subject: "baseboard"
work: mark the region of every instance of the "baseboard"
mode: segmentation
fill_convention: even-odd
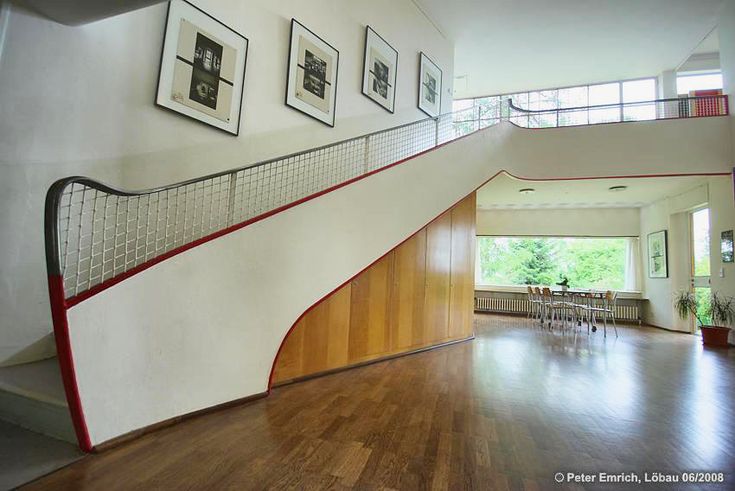
[[[445,342],[413,350],[389,355],[345,366],[318,372],[281,381],[274,383],[272,387],[276,388],[337,373],[402,357],[416,354],[465,342],[475,339],[474,332],[471,336],[464,338]]]
[[[94,446],[92,450],[96,453],[101,453],[148,434],[193,418],[251,402],[266,397],[270,392],[268,391],[246,397],[178,416],[135,430]],[[468,341],[475,338],[474,333],[472,336],[410,351],[386,356],[351,365],[283,381],[273,385],[274,388],[335,373],[392,359],[400,357],[432,350]]]
[[[692,333],[684,331],[677,330],[660,326],[644,322],[642,325],[644,327],[648,327],[662,330],[673,333],[679,334],[692,335]]]
[[[130,432],[96,445],[92,449],[93,453],[100,453],[148,434],[193,418],[201,416],[229,408],[249,403],[267,396],[269,392],[264,392],[227,402],[168,419]]]
[[[499,315],[504,316],[523,317],[527,317],[528,314],[524,312],[500,312],[496,311],[478,310],[474,310],[474,314],[478,314]]]

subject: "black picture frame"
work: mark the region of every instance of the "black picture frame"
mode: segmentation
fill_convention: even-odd
[[[733,234],[733,230],[721,231],[721,259],[723,263],[731,263],[735,262],[734,239]]]
[[[326,41],[297,20],[292,17],[290,31],[285,100],[286,105],[330,127],[335,127],[336,122],[337,96],[339,72],[339,51]],[[305,71],[307,67],[299,67],[298,62],[298,53],[294,53],[295,36],[298,30],[302,30],[313,38],[312,43],[322,43],[321,49],[333,51],[334,65],[334,78],[333,83],[323,80],[316,80],[320,83],[332,87],[330,100],[328,106],[332,117],[322,117],[318,112],[325,113],[317,107],[301,101],[297,98],[298,67]],[[323,63],[318,57],[318,62]]]
[[[443,73],[440,67],[427,55],[422,50],[419,54],[418,106],[419,109],[430,117],[435,118],[441,114],[441,108],[443,84]],[[424,81],[426,73],[425,68],[427,67],[436,70],[439,75],[434,74],[438,82],[439,87],[434,92],[438,97],[438,101],[434,104],[436,107],[434,111],[426,102],[424,97],[426,85]]]
[[[399,52],[368,24],[365,30],[365,45],[363,61],[362,94],[379,106],[392,114],[395,114],[395,108],[397,93],[397,78],[399,63]],[[393,56],[393,73],[387,77],[389,79],[388,86],[392,88],[390,92],[390,103],[386,105],[380,102],[379,98],[372,96],[370,88],[370,76],[371,74],[369,64],[370,55],[369,51],[375,41],[382,42],[382,48],[386,51],[392,51]]]
[[[239,136],[242,121],[245,92],[245,81],[247,70],[248,53],[250,42],[248,38],[233,28],[186,0],[171,0],[168,4],[164,33],[159,65],[159,70],[154,102],[156,106],[235,136]],[[174,71],[173,64],[183,59],[177,55],[178,39],[173,39],[172,22],[183,19],[179,12],[187,10],[210,24],[210,30],[219,30],[216,34],[229,33],[242,41],[241,52],[237,51],[236,64],[242,56],[242,71],[234,71],[235,78],[229,83],[233,88],[234,96],[230,102],[228,114],[236,116],[234,122],[229,117],[227,121],[220,121],[203,111],[203,107],[198,110],[191,104],[183,103],[174,99],[171,94],[174,81]]]

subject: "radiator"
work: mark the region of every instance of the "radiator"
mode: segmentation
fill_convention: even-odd
[[[529,301],[525,298],[491,297],[475,297],[475,311],[480,312],[506,313],[515,314],[526,314],[528,310]],[[624,320],[639,321],[639,306],[636,304],[616,305],[616,319]]]

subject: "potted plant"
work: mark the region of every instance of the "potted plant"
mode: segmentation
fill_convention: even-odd
[[[561,287],[562,291],[567,291],[568,289],[569,284],[569,280],[565,275],[561,275],[560,277],[560,281],[556,283],[557,285]]]
[[[697,300],[694,293],[685,291],[678,294],[675,300],[674,305],[679,315],[682,319],[687,319],[691,313],[695,318],[702,331],[703,344],[713,346],[728,346],[728,336],[731,329],[725,326],[732,324],[735,319],[735,298],[725,296],[715,292],[710,296],[710,305],[705,307],[703,312],[698,312]],[[705,325],[702,319],[709,316],[714,325]]]

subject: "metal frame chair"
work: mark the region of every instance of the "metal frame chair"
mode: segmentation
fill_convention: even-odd
[[[618,293],[619,292],[607,290],[605,293],[599,306],[591,306],[589,310],[592,316],[593,324],[596,317],[596,314],[599,313],[603,319],[604,335],[606,338],[606,333],[608,318],[612,319],[614,329],[616,337],[618,337],[616,322],[616,305]]]

